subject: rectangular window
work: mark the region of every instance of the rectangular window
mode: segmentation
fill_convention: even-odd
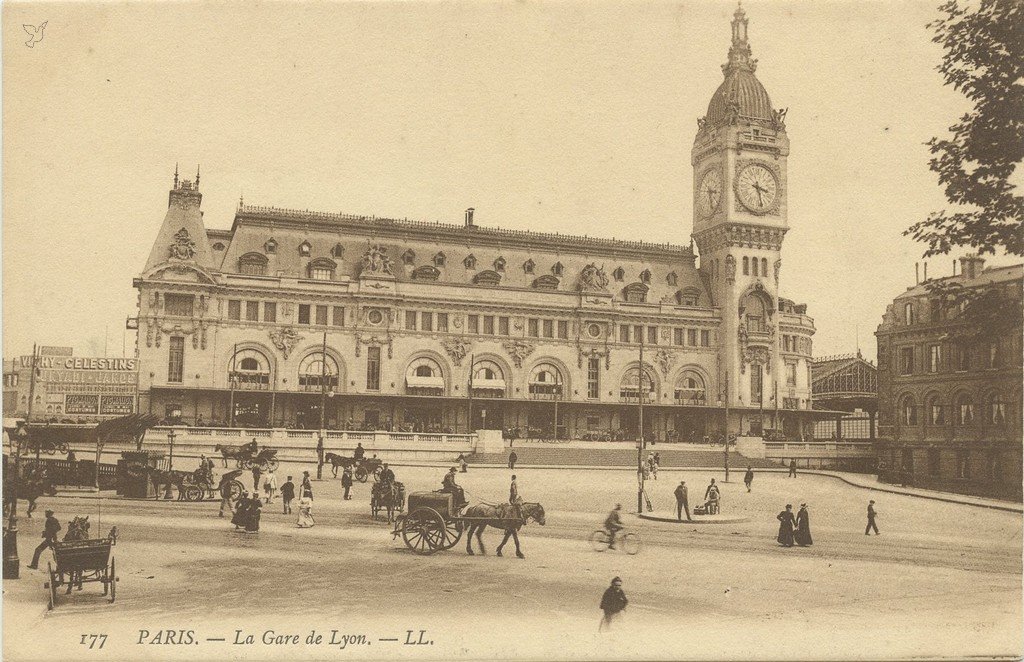
[[[423,312],[421,315],[421,329],[424,331],[433,331],[433,314],[429,312]]]
[[[259,301],[246,301],[246,321],[258,321],[259,307]]]
[[[999,346],[998,342],[993,342],[989,344],[987,358],[987,367],[991,369],[998,368],[1000,359],[999,354]]]
[[[562,339],[568,339],[568,322],[563,320],[558,321],[557,330],[558,328],[558,337]]]
[[[956,359],[957,370],[963,372],[969,370],[970,362],[970,353],[969,346],[964,343],[957,346]]]
[[[796,386],[796,381],[797,365],[792,363],[786,363],[786,382],[788,386]]]
[[[710,339],[711,337],[711,332],[708,330],[700,330],[700,346],[705,347],[710,347],[711,343]]]
[[[184,345],[184,337],[175,336],[170,338],[169,344],[168,365],[168,382],[175,383],[183,383]]]
[[[437,313],[437,331],[442,332],[448,332],[448,313]]]
[[[554,327],[553,320],[545,319],[543,322],[543,337],[548,338],[554,337]]]
[[[970,459],[968,451],[959,451],[957,454],[957,458],[956,477],[962,479],[968,479],[970,476]]]
[[[329,281],[333,279],[333,269],[322,267],[310,268],[310,275],[312,280]]]
[[[328,323],[328,306],[324,305],[317,305],[316,308],[316,325],[326,326]]]
[[[483,316],[483,330],[484,334],[490,335],[494,335],[495,331],[494,321],[494,316]]]
[[[900,374],[905,375],[913,374],[914,370],[914,347],[905,347],[900,349]]]
[[[928,371],[931,373],[935,373],[939,372],[941,361],[941,345],[935,344],[929,346],[928,361]]]
[[[687,346],[698,346],[698,333],[696,329],[687,329]]]
[[[232,320],[241,320],[241,301],[235,300],[228,300],[228,318]]]
[[[367,389],[376,391],[380,389],[380,355],[381,350],[379,346],[371,346],[367,348],[367,368],[366,385]]]
[[[930,421],[931,425],[944,425],[945,423],[944,406],[940,404],[932,404],[930,412]]]
[[[298,323],[307,325],[311,323],[310,320],[310,305],[306,304],[300,304],[298,307]]]
[[[479,334],[479,315],[468,315],[468,332],[472,334]]]
[[[630,327],[626,325],[619,325],[619,341],[627,344],[630,340]]]
[[[635,325],[632,332],[633,342],[638,343],[644,342],[644,327],[639,325]]]
[[[332,310],[332,325],[336,327],[343,327],[345,323],[345,311],[344,307],[338,306],[334,306]]]
[[[930,476],[938,476],[940,472],[940,453],[939,449],[928,449],[928,471]]]
[[[588,399],[599,399],[600,358],[590,358],[588,361]]]
[[[276,322],[276,302],[264,302],[264,322]]]
[[[508,336],[510,332],[510,317],[503,316],[498,318],[499,326],[498,331],[499,335]]]
[[[673,341],[674,345],[679,346],[684,346],[684,329],[679,328],[675,328],[673,332]]]
[[[650,326],[647,330],[647,343],[649,344],[656,345],[658,341],[658,327],[654,326]]]
[[[170,294],[164,295],[165,303],[165,310],[167,315],[182,316],[192,317],[193,313],[194,295]]]
[[[751,404],[762,403],[763,367],[760,365],[752,365],[750,370],[751,380]]]
[[[535,318],[530,318],[528,321],[528,335],[531,337],[539,337],[539,320]]]
[[[417,311],[405,311],[405,328],[408,330],[417,330]]]

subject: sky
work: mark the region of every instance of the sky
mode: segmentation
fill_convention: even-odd
[[[206,227],[229,229],[240,196],[249,204],[460,223],[465,208],[475,207],[477,225],[688,244],[693,220],[690,151],[700,117],[722,78],[735,2],[717,2],[187,3],[5,3],[3,7],[3,356],[29,353],[33,343],[73,346],[80,355],[133,355],[134,334],[123,330],[138,301],[131,280],[141,272],[165,212],[175,164],[190,178],[200,163]],[[875,358],[874,331],[892,298],[911,285],[924,248],[900,232],[946,204],[923,143],[946,130],[969,106],[934,70],[942,54],[925,25],[937,15],[937,2],[847,2],[746,0],[749,35],[760,79],[777,108],[788,108],[789,230],[782,249],[781,295],[807,305],[816,325],[815,356],[861,351]],[[954,256],[928,259],[929,276],[950,275]],[[43,40],[28,48],[22,25],[47,22]]]

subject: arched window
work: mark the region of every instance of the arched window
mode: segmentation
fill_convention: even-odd
[[[533,274],[535,270],[535,264],[532,259],[528,259],[523,265],[523,269],[525,273],[529,274]]]
[[[751,267],[752,275],[756,277],[759,275],[758,259],[756,257],[751,259]]]
[[[927,413],[927,420],[929,425],[936,426],[946,425],[945,408],[939,396],[935,395],[929,399]]]
[[[420,357],[412,361],[406,371],[406,384],[407,392],[411,394],[428,395],[444,395],[445,381],[441,367],[435,359],[428,357]]]
[[[901,400],[899,409],[900,421],[903,425],[910,426],[918,425],[917,418],[917,406],[912,396],[908,394]]]
[[[959,394],[954,402],[956,424],[965,426],[974,424],[975,417],[974,404],[970,395],[966,393]]]
[[[911,325],[914,324],[914,310],[912,302],[907,302],[904,306],[904,320],[907,325]]]
[[[415,260],[415,252],[410,249],[402,254],[402,260],[404,264],[408,265],[412,265]]]
[[[622,282],[624,278],[625,273],[622,267],[618,267],[613,271],[612,275],[615,281]]]
[[[753,293],[744,296],[741,305],[746,324],[747,332],[764,333],[767,328],[768,316],[769,308],[763,297]]]
[[[700,290],[693,288],[687,288],[677,292],[675,296],[678,305],[690,307],[694,307],[698,305],[700,294]]]
[[[238,263],[239,269],[239,273],[247,275],[266,275],[266,271],[268,260],[264,255],[257,253],[250,252],[240,257]]]
[[[766,258],[761,258],[761,275],[766,277],[768,272],[768,262]]]
[[[649,284],[651,279],[651,272],[648,270],[644,270],[639,277],[641,282],[645,284]]]
[[[666,277],[666,282],[671,286],[676,286],[678,282],[678,276],[674,271],[669,273]]]
[[[550,363],[540,363],[531,370],[529,381],[529,394],[532,399],[561,399],[563,392],[563,378],[559,369]]]
[[[335,359],[329,355],[325,356],[322,352],[318,351],[309,354],[302,359],[299,366],[299,385],[301,390],[306,391],[337,390],[339,382],[339,372],[338,365]]]
[[[564,268],[560,262],[556,262],[552,267],[552,272],[555,276],[559,278],[563,276]]]
[[[433,257],[433,262],[436,267],[443,267],[446,263],[446,257],[443,252],[439,252]]]
[[[499,256],[493,263],[494,270],[498,272],[504,272],[506,264],[505,258]]]
[[[533,282],[533,286],[535,289],[554,290],[558,289],[560,282],[557,278],[552,275],[545,274],[537,278]]]
[[[260,351],[253,349],[242,349],[235,354],[229,367],[229,379],[235,389],[248,390],[269,390],[271,372],[269,359]]]
[[[706,403],[706,387],[703,377],[697,372],[693,370],[685,370],[680,375],[675,386],[675,398],[678,404],[692,404],[697,405]]]
[[[298,249],[300,256],[307,257],[311,255],[312,247],[308,241],[304,241],[299,245]]]
[[[656,381],[652,372],[648,369],[643,370],[643,377],[641,385],[641,372],[637,365],[626,370],[620,382],[620,400],[630,402],[638,402],[642,389],[644,402],[654,402],[656,397]]]
[[[478,360],[473,367],[471,386],[475,396],[486,397],[504,397],[507,387],[503,370],[496,362],[488,360]]]
[[[271,238],[265,242],[264,247],[266,253],[271,254],[276,253],[277,243],[275,239]]]
[[[744,256],[742,260],[742,269],[743,275],[749,275],[749,257]]]
[[[625,301],[633,303],[642,303],[646,302],[649,289],[645,283],[636,282],[625,287],[623,291]]]
[[[477,261],[474,255],[470,254],[464,259],[463,263],[466,269],[475,269],[476,267]]]
[[[987,422],[991,425],[1000,426],[1004,425],[1007,420],[1008,406],[1002,395],[998,394],[993,394],[989,399],[988,413]]]
[[[474,284],[490,287],[495,287],[501,282],[501,275],[494,271],[490,270],[486,270],[477,274],[473,280]]]
[[[423,265],[412,271],[412,278],[418,280],[437,281],[440,275],[440,270],[431,265]]]
[[[336,259],[341,259],[344,254],[344,246],[340,242],[335,244],[331,251],[331,256]]]
[[[310,262],[308,269],[309,273],[309,278],[313,280],[330,281],[334,279],[336,263],[327,258],[318,258]]]

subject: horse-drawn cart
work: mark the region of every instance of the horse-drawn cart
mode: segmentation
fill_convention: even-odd
[[[393,533],[393,539],[401,535],[407,547],[417,554],[426,555],[452,548],[460,539],[465,527],[463,519],[454,507],[454,501],[452,493],[436,492],[417,492],[409,495],[407,500],[408,514],[397,517]]]
[[[116,539],[109,537],[100,539],[88,539],[53,543],[54,562],[48,563],[49,581],[43,585],[49,590],[49,610],[54,609],[57,597],[57,589],[63,586],[67,587],[66,594],[70,594],[73,587],[77,586],[80,591],[83,583],[98,582],[103,583],[103,595],[110,595],[110,603],[115,601],[117,579],[114,559],[111,555],[111,549]]]
[[[381,511],[387,511],[389,520],[393,521],[395,513],[404,511],[406,499],[405,487],[403,483],[395,481],[387,484],[376,481],[371,488],[371,515],[375,520]]]
[[[264,448],[258,451],[255,439],[252,443],[239,446],[221,445],[216,445],[214,450],[221,454],[225,467],[227,467],[228,459],[235,459],[237,468],[246,470],[258,467],[262,472],[276,471],[279,466],[279,461],[276,455],[278,449]]]
[[[383,462],[378,458],[354,458],[340,455],[332,452],[325,453],[325,464],[330,464],[332,469],[332,476],[337,477],[338,468],[346,469],[350,467],[354,467],[354,478],[360,482],[366,483],[371,474],[378,481],[383,471],[382,466]]]

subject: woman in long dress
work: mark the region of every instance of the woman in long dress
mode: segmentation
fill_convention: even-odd
[[[794,526],[795,522],[791,504],[787,504],[784,511],[780,512],[777,518],[780,522],[779,530],[777,540],[782,545],[788,547],[792,547],[794,543]]]
[[[809,515],[807,509],[807,504],[803,503],[796,516],[796,530],[794,536],[796,544],[803,546],[808,546],[813,544],[809,526]]]
[[[247,492],[243,492],[237,503],[236,509],[232,517],[231,522],[235,527],[236,531],[247,524],[250,507],[250,499]]]
[[[262,503],[258,493],[254,493],[250,502],[249,512],[246,521],[246,533],[258,533],[261,516],[261,509]]]
[[[303,496],[298,503],[298,511],[297,526],[300,528],[309,528],[315,525],[315,521],[312,514],[312,494],[309,490],[303,492]]]

